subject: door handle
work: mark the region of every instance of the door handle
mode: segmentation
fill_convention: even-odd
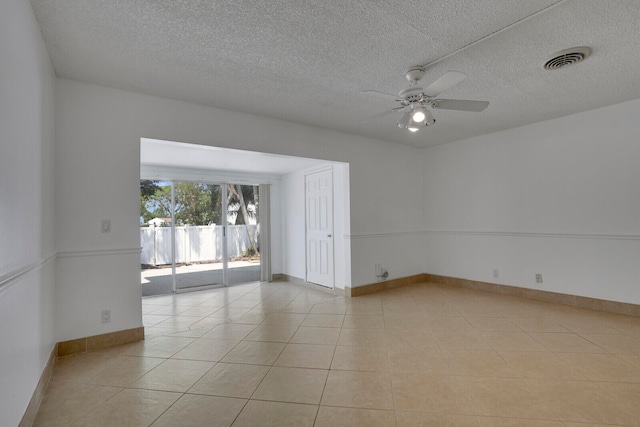
[[[330,234],[328,234],[327,237],[329,237],[329,238],[333,236]]]

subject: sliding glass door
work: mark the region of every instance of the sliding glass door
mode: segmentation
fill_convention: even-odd
[[[227,246],[227,267],[226,271],[227,285],[247,282],[260,281],[260,263],[259,232],[260,228],[259,217],[259,201],[258,186],[234,184],[227,184],[228,202],[228,208],[229,216],[226,236]]]
[[[224,221],[221,185],[185,182],[174,182],[174,206],[175,226],[173,227],[175,239],[175,270],[176,290],[207,286],[224,285],[222,262],[223,250],[222,251]]]
[[[259,201],[258,186],[222,183],[216,184],[197,182],[141,181],[141,205],[142,279],[143,295],[152,295],[215,286],[223,286],[260,280],[259,215]],[[144,193],[143,184],[153,183],[152,189]]]

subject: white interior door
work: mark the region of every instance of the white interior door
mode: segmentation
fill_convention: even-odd
[[[333,232],[333,180],[332,169],[321,171],[305,175],[306,213],[306,281],[332,288],[334,287],[334,263]]]

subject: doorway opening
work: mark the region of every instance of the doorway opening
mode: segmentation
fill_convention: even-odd
[[[334,256],[334,288],[341,289],[351,287],[349,165],[346,163],[162,140],[142,138],[140,142],[140,180],[155,182],[162,186],[174,184],[174,199],[182,183],[200,185],[202,192],[209,194],[203,203],[211,207],[206,213],[210,219],[197,223],[185,220],[182,214],[172,219],[169,210],[141,218],[141,228],[150,229],[149,220],[164,221],[167,231],[159,231],[161,227],[156,228],[155,241],[149,236],[147,244],[141,239],[142,253],[141,264],[150,264],[152,245],[164,245],[165,260],[176,259],[177,267],[184,262],[192,263],[190,267],[202,269],[198,274],[208,278],[195,286],[194,274],[176,275],[175,290],[202,290],[202,284],[210,286],[224,286],[225,282],[214,276],[214,267],[219,267],[224,273],[223,263],[246,261],[256,270],[250,279],[245,278],[248,271],[227,269],[227,284],[243,283],[247,280],[265,282],[279,279],[315,283],[307,278],[305,198],[305,176],[316,171],[331,169],[333,174],[333,189],[334,203],[332,217],[334,224],[333,242]],[[219,227],[222,233],[233,233],[231,226],[236,225],[239,230],[247,228],[247,224],[255,228],[257,259],[252,253],[253,246],[247,235],[243,244],[227,242],[228,253],[217,262],[195,261],[203,252],[215,250],[201,245],[195,255],[179,248],[180,243],[194,249],[196,240],[202,241],[206,233],[215,233],[204,227]],[[221,205],[215,200],[228,200],[221,191],[242,193],[249,221],[242,221],[243,209],[235,202],[229,203],[230,210],[217,211]],[[164,286],[165,293],[174,291],[173,271],[153,272],[170,284]],[[236,220],[227,225],[223,219],[234,219],[227,215],[234,215]],[[215,246],[216,254],[221,253],[223,245]],[[144,191],[141,185],[141,209]],[[175,233],[170,232],[171,227],[180,229]],[[257,216],[255,225],[252,219],[254,212]],[[187,232],[179,227],[191,228]],[[252,202],[257,193],[257,203]],[[174,216],[180,211],[176,206]],[[156,265],[160,256],[156,255]]]

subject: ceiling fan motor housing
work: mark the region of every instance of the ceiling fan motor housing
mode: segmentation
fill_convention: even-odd
[[[421,102],[425,100],[423,92],[423,88],[419,87],[414,87],[412,88],[405,89],[399,92],[398,96],[409,103],[417,102]]]

